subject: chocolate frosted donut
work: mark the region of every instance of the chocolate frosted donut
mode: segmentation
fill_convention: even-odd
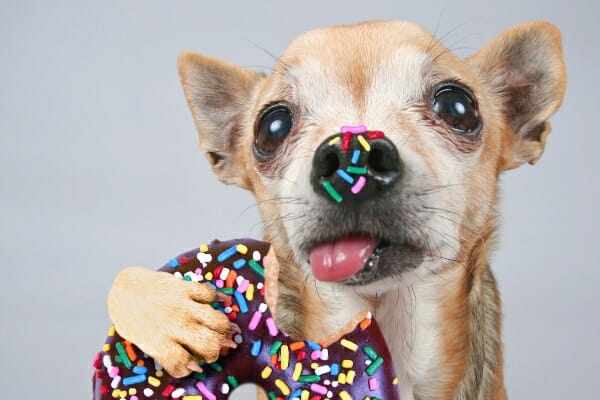
[[[344,331],[336,334],[333,340],[323,343],[292,339],[278,328],[268,304],[274,307],[277,290],[277,265],[265,259],[270,247],[268,243],[247,239],[223,242],[215,241],[172,259],[160,269],[188,281],[209,284],[221,292],[231,295],[232,303],[215,302],[211,306],[222,311],[241,328],[242,332],[233,337],[238,346],[212,364],[201,364],[205,372],[192,374],[184,378],[173,378],[156,362],[131,343],[124,339],[112,328],[101,352],[97,354],[93,363],[96,370],[93,379],[94,400],[124,399],[129,400],[156,399],[209,400],[228,399],[231,392],[240,384],[253,383],[265,389],[269,399],[295,399],[306,400],[329,399],[381,399],[390,400],[399,399],[397,383],[391,357],[379,328],[368,311],[354,319]],[[267,279],[265,283],[265,260],[269,264]]]

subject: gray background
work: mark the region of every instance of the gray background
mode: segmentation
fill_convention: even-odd
[[[218,183],[197,148],[196,134],[176,76],[175,60],[180,50],[193,49],[249,67],[266,70],[274,62],[260,47],[278,55],[296,35],[313,27],[371,19],[404,19],[416,21],[444,36],[444,42],[465,56],[513,24],[546,18],[562,28],[569,78],[566,102],[553,120],[554,129],[545,155],[536,167],[527,166],[503,175],[502,227],[500,245],[493,262],[505,305],[506,384],[511,399],[596,398],[600,358],[598,219],[598,95],[599,35],[597,2],[573,1],[413,1],[226,2],[178,1],[1,1],[0,6],[0,247],[2,273],[0,280],[0,391],[2,398],[89,399],[92,356],[103,342],[109,322],[104,300],[114,275],[127,264],[158,266],[171,257],[208,239],[260,235],[260,221],[250,194]]]

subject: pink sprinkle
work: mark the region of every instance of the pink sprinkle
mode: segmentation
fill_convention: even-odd
[[[119,375],[120,370],[119,369],[118,367],[114,366],[108,370],[109,377],[114,378]]]
[[[377,380],[375,377],[371,377],[370,379],[369,377],[368,384],[371,391],[376,391],[378,387]]]
[[[327,393],[327,389],[325,386],[318,384],[314,383],[312,384],[311,385],[311,390],[314,392],[324,395]]]
[[[223,288],[224,286],[224,281],[220,279],[218,279],[217,281],[216,279],[215,285],[219,288]]]
[[[242,293],[244,293],[246,290],[250,282],[250,281],[246,279],[245,278],[239,286],[238,285],[237,292]]]
[[[364,176],[360,176],[354,186],[352,186],[351,191],[354,194],[358,194],[364,187],[366,183],[366,179]]]
[[[130,397],[130,400],[138,400],[138,397],[135,395],[134,395]]]
[[[216,395],[209,391],[209,390],[203,382],[199,381],[196,385],[197,388],[207,400],[216,400]]]
[[[256,329],[262,317],[262,313],[258,312],[260,311],[255,311],[249,324],[248,327],[252,331]]]
[[[346,132],[350,132],[354,134],[358,134],[366,132],[367,129],[365,125],[351,126],[348,125],[348,126],[345,125],[341,127],[341,132],[346,133]]]
[[[311,360],[315,361],[319,359],[320,359],[321,355],[321,351],[317,350],[316,350],[312,352],[310,357],[311,359]]]
[[[196,268],[196,270],[194,271],[196,275],[201,275],[203,271],[202,270],[201,268]]]
[[[278,329],[272,317],[269,317],[266,321],[267,326],[270,334],[272,336],[276,336],[278,333]]]

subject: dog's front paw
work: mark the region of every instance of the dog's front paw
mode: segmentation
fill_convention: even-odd
[[[141,267],[128,267],[117,276],[109,293],[108,300],[109,314],[119,334],[134,344],[161,364],[169,374],[175,377],[183,377],[194,371],[202,371],[196,361],[203,360],[210,362],[215,361],[223,349],[233,348],[237,345],[229,338],[234,327],[223,313],[212,308],[210,303],[219,300],[228,300],[208,285],[180,280],[167,273],[151,271]]]

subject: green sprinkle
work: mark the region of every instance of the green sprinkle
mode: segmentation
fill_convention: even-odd
[[[229,375],[227,378],[227,382],[228,381],[232,388],[235,388],[240,385],[239,384],[238,380],[233,376]]]
[[[341,195],[335,190],[329,181],[324,181],[323,180],[322,185],[328,193],[337,203],[341,203],[343,199]]]
[[[117,342],[115,346],[122,360],[122,361],[126,368],[131,369],[133,365],[128,356],[121,342]]]
[[[367,168],[365,167],[361,167],[349,166],[346,168],[346,172],[354,174],[366,174],[367,170]]]
[[[369,376],[372,376],[383,363],[383,359],[381,357],[377,357],[367,368],[366,371]]]
[[[219,308],[220,304],[218,301],[214,301],[216,302],[211,302],[210,304],[212,308],[216,309]]]
[[[115,358],[115,362],[119,363],[123,363],[123,359],[118,355],[116,355]]]
[[[218,288],[217,291],[218,291],[225,294],[229,295],[233,295],[233,288]]]
[[[282,345],[282,342],[278,340],[272,344],[270,348],[269,353],[271,356],[277,353]]]
[[[269,391],[268,394],[269,399],[272,400],[277,400],[277,397],[274,391]]]
[[[300,377],[299,375],[298,381],[302,383],[313,383],[318,382],[320,381],[320,377],[317,375],[301,375]]]
[[[193,372],[192,376],[197,379],[202,381],[206,381],[207,377],[205,373],[203,373]]]
[[[258,273],[261,277],[264,277],[264,268],[257,262],[253,260],[249,260],[248,263],[251,269]]]
[[[364,353],[372,360],[376,360],[378,357],[377,353],[376,353],[372,347],[368,346],[364,346],[363,349]]]
[[[214,370],[218,372],[220,372],[224,369],[223,368],[219,363],[215,362],[208,365]]]
[[[183,278],[184,281],[189,281],[187,282],[191,281],[191,277],[189,275],[185,275]]]

